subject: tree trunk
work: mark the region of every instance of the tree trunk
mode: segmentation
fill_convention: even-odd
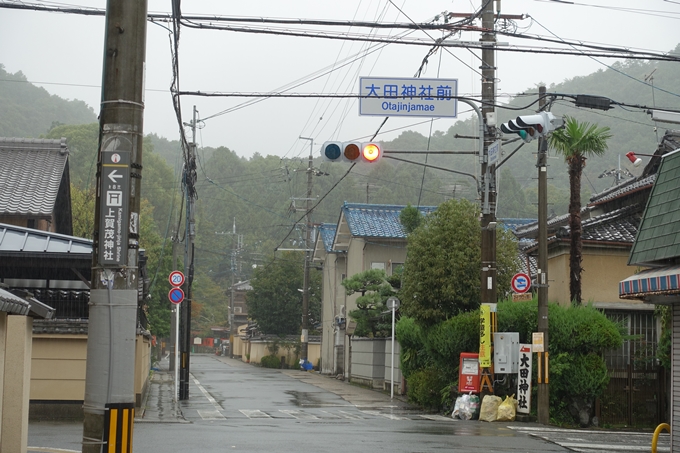
[[[582,303],[581,285],[582,261],[582,238],[581,205],[580,194],[582,170],[585,164],[585,157],[577,155],[569,159],[570,200],[569,207],[570,247],[570,295],[572,303],[579,305]]]

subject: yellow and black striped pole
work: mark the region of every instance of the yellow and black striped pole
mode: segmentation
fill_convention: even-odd
[[[106,405],[107,410],[105,414],[105,435],[104,439],[108,439],[108,445],[106,445],[103,451],[105,453],[132,453],[134,417],[134,403],[112,403]]]

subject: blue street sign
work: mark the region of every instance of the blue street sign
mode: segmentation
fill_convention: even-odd
[[[177,304],[181,303],[184,299],[185,295],[183,290],[180,288],[173,288],[169,291],[168,296],[168,297],[171,303]]]

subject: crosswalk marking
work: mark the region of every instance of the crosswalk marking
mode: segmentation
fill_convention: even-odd
[[[249,418],[272,418],[271,416],[264,412],[260,410],[239,410],[242,414]]]
[[[222,415],[220,411],[216,410],[197,410],[198,413],[200,417],[204,420],[224,420],[227,418],[223,415]]]
[[[378,411],[369,411],[365,410],[361,412],[371,415],[380,416],[393,420],[406,420],[409,418],[402,417],[392,414],[385,414]]]
[[[279,411],[297,419],[314,420],[319,419],[315,415],[296,410],[281,410]]]
[[[363,418],[360,415],[352,413],[345,411],[339,411],[339,415],[347,419],[350,419],[359,420]]]

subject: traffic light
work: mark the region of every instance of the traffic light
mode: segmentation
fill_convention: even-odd
[[[555,117],[551,112],[539,112],[539,114],[519,116],[509,122],[501,124],[500,128],[503,133],[514,133],[520,136],[527,143],[536,138],[547,136],[550,132],[563,126],[564,122],[562,118]]]
[[[324,161],[335,162],[365,162],[372,163],[380,160],[383,154],[382,145],[378,142],[364,142],[364,143],[352,141],[348,142],[329,141],[323,144],[321,150],[321,155]]]

